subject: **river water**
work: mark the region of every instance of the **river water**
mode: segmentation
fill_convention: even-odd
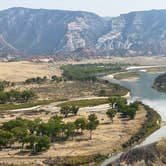
[[[141,101],[145,104],[148,105],[160,114],[162,121],[166,121],[166,93],[159,92],[156,90],[152,88],[152,87],[154,80],[159,74],[151,74],[144,72],[140,71],[136,71],[140,73],[140,78],[137,80],[126,80],[124,81],[120,80],[116,80],[108,77],[104,78],[106,79],[113,83],[117,83],[129,89],[131,93],[131,99],[128,100],[132,101],[137,100]],[[166,126],[163,126],[158,130],[145,139],[145,141],[141,143],[140,147],[141,146],[155,142],[164,137],[166,137]],[[107,164],[120,156],[120,154],[117,155],[103,162],[102,165],[103,166],[107,165]]]

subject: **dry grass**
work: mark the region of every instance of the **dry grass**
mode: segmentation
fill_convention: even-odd
[[[39,76],[49,76],[47,77],[57,74],[55,75],[60,75],[61,72],[58,65],[51,63],[36,63],[25,61],[21,61],[19,62],[0,62],[0,80],[6,80],[14,82],[18,82],[23,81],[28,78]]]
[[[69,99],[73,98],[82,97],[99,96],[101,90],[105,90],[106,94],[106,96],[118,95],[123,96],[128,92],[126,89],[118,87],[112,84],[108,84],[101,82],[91,82],[71,81],[67,81],[63,82],[63,81],[59,83],[52,83],[48,82],[43,84],[36,84],[26,85],[22,84],[12,87],[5,89],[8,90],[15,89],[20,91],[25,90],[31,90],[35,92],[37,94],[38,98],[38,99],[45,100],[58,100]]]

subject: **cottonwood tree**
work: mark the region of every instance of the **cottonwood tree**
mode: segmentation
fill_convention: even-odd
[[[109,109],[106,113],[108,117],[111,121],[111,123],[113,123],[113,119],[115,116],[117,112],[115,109]]]
[[[87,119],[83,118],[79,118],[77,119],[76,119],[74,123],[75,123],[75,126],[78,132],[79,129],[81,129],[81,132],[82,134],[84,129],[85,131],[87,123]]]
[[[95,114],[91,114],[90,116],[89,114],[88,121],[88,122],[86,126],[86,129],[89,130],[90,134],[90,141],[92,138],[92,131],[96,129],[99,124],[99,120],[98,120],[96,115]]]

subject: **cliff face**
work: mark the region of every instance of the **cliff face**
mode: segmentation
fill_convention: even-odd
[[[156,10],[141,12],[134,12],[117,17],[108,19],[99,16],[92,13],[77,11],[68,11],[36,9],[16,8],[11,8],[11,9],[0,11],[0,55],[4,54],[18,54],[26,56],[33,55],[52,55],[61,54],[61,55],[74,53],[80,55],[79,49],[82,53],[85,49],[91,56],[96,55],[102,56],[119,55],[166,55],[166,10]]]

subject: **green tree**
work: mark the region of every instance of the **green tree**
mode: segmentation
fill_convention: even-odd
[[[79,110],[79,107],[75,106],[71,106],[70,109],[70,113],[74,114],[76,116]]]
[[[10,146],[14,143],[14,139],[15,141],[13,133],[9,132],[10,131],[0,130],[0,148]]]
[[[86,129],[90,131],[90,141],[92,138],[92,131],[96,129],[99,124],[99,122],[96,115],[95,114],[91,114],[90,116],[89,114],[88,121],[88,122],[86,126]]]
[[[70,112],[70,106],[64,106],[60,109],[60,113],[64,115],[65,118],[69,116],[68,115]]]
[[[52,82],[53,81],[59,82],[62,81],[62,77],[59,77],[55,75],[54,74],[51,78]]]
[[[8,97],[6,93],[2,92],[0,92],[0,104],[4,104],[8,101]]]
[[[50,148],[51,144],[50,140],[48,136],[39,136],[37,139],[36,143],[35,147],[36,146],[35,148],[36,152],[41,152],[46,150]]]
[[[49,135],[54,142],[59,138],[63,136],[63,133],[65,129],[64,124],[64,123],[61,119],[60,117],[56,116],[52,117],[48,122],[48,131]]]
[[[84,132],[82,131],[86,129],[87,121],[85,118],[79,118],[77,119],[76,119],[74,123],[75,123],[75,126],[78,132],[79,129],[81,129],[81,133]]]
[[[25,128],[27,127],[27,120],[20,118],[16,118],[16,119],[8,121],[9,122],[4,122],[2,126],[2,129],[9,131],[10,131],[14,128],[18,127]]]
[[[66,125],[66,132],[65,133],[67,137],[70,137],[71,135],[73,141],[74,132],[76,128],[75,123],[71,122],[67,122]]]
[[[24,147],[25,142],[26,144],[26,139],[28,135],[28,133],[27,129],[19,127],[14,127],[16,128],[13,128],[11,132],[12,132],[15,138],[15,142],[16,141],[22,144],[22,150]]]
[[[108,117],[111,121],[113,124],[113,118],[114,118],[116,114],[116,110],[114,109],[109,109],[106,113]]]
[[[23,91],[20,95],[20,100],[23,102],[28,102],[28,101],[33,99],[35,95],[34,92],[27,90],[29,91]]]
[[[28,136],[27,135],[26,142],[29,143],[29,147],[31,148],[31,152],[34,153],[36,153],[36,145],[38,137],[37,135],[33,134]]]

